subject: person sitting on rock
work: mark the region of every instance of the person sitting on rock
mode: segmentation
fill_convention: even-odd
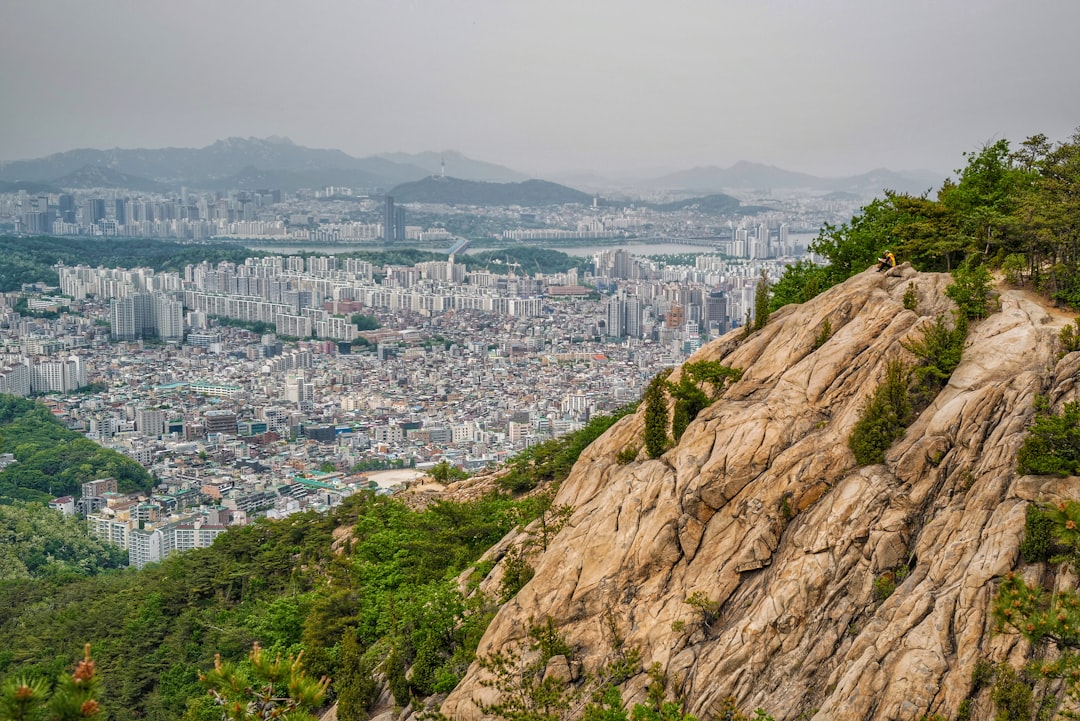
[[[878,261],[877,271],[880,272],[886,271],[896,266],[896,259],[891,250],[886,250],[884,254]]]

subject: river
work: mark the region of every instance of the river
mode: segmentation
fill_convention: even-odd
[[[524,245],[524,247],[549,247],[575,257],[588,257],[605,250],[625,249],[636,255],[703,254],[714,250],[700,241],[693,243],[680,243],[678,239],[663,239],[662,242],[643,240],[625,240],[602,244],[570,245],[555,244],[545,246],[541,243]],[[285,254],[304,252],[313,252],[333,255],[356,252],[412,248],[434,252],[445,253],[449,247],[443,246],[409,244],[386,246],[380,242],[360,243],[320,243],[306,244],[291,242],[277,244],[253,240],[244,244],[247,248]],[[816,237],[816,233],[791,233],[789,237],[796,244],[804,248]],[[511,245],[500,247],[483,247],[467,250],[466,253],[505,250],[516,246]]]

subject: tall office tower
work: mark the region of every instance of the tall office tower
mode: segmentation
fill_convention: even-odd
[[[705,300],[703,312],[703,321],[707,328],[715,326],[720,334],[726,333],[728,329],[727,308],[727,301],[726,296],[723,291],[712,291]]]
[[[166,418],[164,409],[141,407],[136,410],[135,417],[135,426],[137,431],[146,436],[153,437],[160,437],[164,432]]]
[[[395,241],[396,218],[394,198],[388,195],[385,199],[384,216],[384,241],[391,242]]]
[[[52,212],[49,207],[49,195],[42,195],[37,197],[33,201],[34,212],[29,212],[24,214],[24,223],[26,226],[26,232],[37,233],[51,233],[54,217]]]
[[[299,409],[303,410],[312,408],[314,400],[314,384],[306,381],[304,374],[300,373],[286,375],[285,388],[285,400],[296,404]]]
[[[58,212],[61,220],[66,223],[75,223],[76,221],[74,196],[68,194],[60,194],[58,200]]]
[[[83,225],[89,225],[95,224],[105,218],[105,200],[101,198],[94,198],[85,200],[84,207]]]
[[[128,222],[127,211],[127,199],[116,199],[114,204],[115,212],[115,218],[117,225],[126,225]]]
[[[786,256],[794,255],[794,251],[789,242],[789,228],[787,223],[782,223],[779,228],[779,245],[781,255]]]

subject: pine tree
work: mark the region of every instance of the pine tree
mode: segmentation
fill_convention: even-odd
[[[48,684],[43,680],[10,679],[0,690],[0,721],[27,721],[40,718],[42,709],[47,709],[46,714],[50,721],[70,721],[99,718],[103,712],[96,698],[101,694],[100,682],[96,675],[95,663],[90,656],[90,644],[86,644],[84,660],[78,663],[72,675],[62,675],[50,695]]]
[[[296,657],[290,656],[283,660],[280,656],[271,659],[256,642],[249,655],[250,667],[244,667],[221,660],[220,655],[216,655],[214,669],[200,675],[200,682],[208,689],[216,704],[222,707],[222,721],[261,721],[265,719],[286,719],[290,721],[310,721],[314,719],[307,710],[318,705],[324,697],[329,681],[325,676],[317,681],[307,676],[302,665],[302,653]]]
[[[346,629],[342,637],[340,672],[335,685],[338,701],[337,717],[341,721],[362,721],[368,718],[368,710],[378,691],[378,686],[373,677],[371,663],[364,658],[362,649],[352,629]]]

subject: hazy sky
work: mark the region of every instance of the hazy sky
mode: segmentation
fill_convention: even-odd
[[[961,153],[1002,137],[1018,142],[1038,131],[1063,141],[1080,125],[1080,0],[316,0],[288,2],[277,0],[0,0],[0,160],[31,158],[77,147],[205,146],[222,137],[284,135],[303,146],[340,148],[353,155],[450,149],[525,171],[677,169],[747,160],[823,175],[858,173],[877,167],[949,171],[964,164]]]

